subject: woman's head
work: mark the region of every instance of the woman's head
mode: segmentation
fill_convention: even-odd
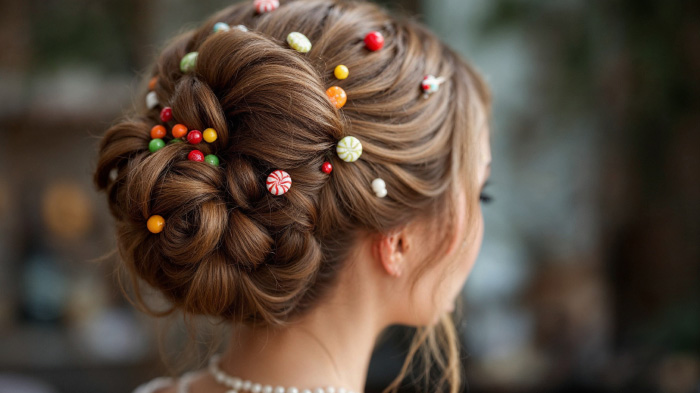
[[[282,325],[310,309],[328,294],[358,243],[369,238],[395,258],[399,245],[394,234],[412,235],[410,246],[419,249],[399,264],[411,272],[410,291],[430,292],[440,281],[450,283],[438,302],[455,295],[472,262],[455,263],[465,238],[473,251],[480,238],[479,189],[481,185],[479,135],[487,134],[488,91],[479,77],[467,64],[423,27],[411,20],[394,18],[370,3],[325,0],[285,1],[277,11],[257,15],[251,2],[227,7],[196,29],[175,37],[161,53],[150,75],[158,78],[154,89],[161,106],[140,112],[110,128],[102,141],[94,182],[108,194],[110,210],[116,219],[119,251],[134,280],[141,279],[163,293],[175,308],[190,314],[202,314],[254,325]],[[169,144],[154,153],[149,153],[150,129],[159,123],[159,110],[171,105],[175,122],[200,130],[211,127],[218,131],[218,140],[196,146],[205,154],[216,154],[221,161],[218,167],[186,159],[193,147],[185,143]],[[348,164],[335,155],[335,143],[348,134],[359,139],[364,149],[360,159]],[[289,173],[294,184],[286,194],[275,197],[264,188],[267,175],[278,168]],[[305,55],[290,49],[284,39],[292,31],[304,33],[314,45]],[[424,99],[419,84],[428,73],[445,78],[439,90]],[[335,84],[347,91],[347,104],[341,109],[334,108],[324,91]],[[362,40],[369,31],[381,31],[386,42],[380,51],[367,51]],[[146,220],[155,213],[166,218],[163,232],[154,235],[146,229]],[[187,73],[180,72],[180,58],[193,50],[199,53],[194,69]],[[247,26],[249,31],[212,32],[216,22]],[[379,198],[370,185],[376,177],[385,180],[388,196]],[[332,70],[341,63],[351,71],[348,79],[336,80]],[[326,174],[319,169],[326,160],[333,164],[333,173]]]

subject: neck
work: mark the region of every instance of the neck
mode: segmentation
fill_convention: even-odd
[[[289,326],[282,328],[259,328],[241,327],[234,330],[227,350],[222,356],[221,367],[224,372],[265,385],[292,387],[301,389],[331,386],[359,392],[363,391],[372,352],[377,338],[383,329],[390,324],[382,316],[380,297],[371,290],[372,286],[363,284],[357,277],[347,277],[362,274],[357,272],[346,271],[346,277],[341,277],[334,293],[329,298]]]

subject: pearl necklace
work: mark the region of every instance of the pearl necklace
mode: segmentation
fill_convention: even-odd
[[[214,355],[210,358],[208,368],[210,373],[213,375],[217,382],[231,389],[226,393],[252,392],[250,393],[355,393],[354,391],[343,388],[336,388],[331,386],[324,388],[319,387],[315,389],[299,389],[295,387],[290,387],[286,388],[281,386],[273,387],[270,385],[262,385],[259,383],[254,383],[249,380],[243,380],[237,377],[228,375],[220,369],[218,365],[220,357],[219,355]]]

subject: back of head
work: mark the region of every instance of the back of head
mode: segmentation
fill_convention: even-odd
[[[117,227],[118,249],[135,282],[140,279],[161,292],[178,309],[193,315],[206,315],[249,324],[281,325],[310,308],[330,289],[358,234],[387,231],[442,208],[458,180],[468,174],[473,163],[474,133],[489,103],[485,85],[463,60],[417,23],[388,16],[383,10],[369,3],[334,0],[285,1],[276,12],[257,14],[251,1],[223,9],[197,29],[178,36],[162,51],[151,74],[158,78],[154,88],[158,103],[153,109],[144,108],[110,128],[102,139],[94,178],[98,188],[106,192]],[[219,138],[196,146],[204,155],[215,154],[221,162],[216,166],[187,159],[194,146],[187,143],[169,143],[154,153],[149,152],[150,129],[161,123],[159,113],[167,105],[175,116],[165,124],[168,129],[178,122],[191,130],[216,129]],[[364,150],[358,162],[344,162],[334,153],[338,140],[350,135],[360,139]],[[294,182],[284,196],[268,193],[265,183],[268,174],[282,168]],[[309,53],[298,53],[284,41],[292,31],[302,32],[313,43]],[[425,100],[419,84],[428,73],[446,78],[440,89]],[[347,104],[339,110],[326,98],[326,89],[336,84],[347,92]],[[363,39],[370,30],[382,32],[386,44],[379,52],[366,50]],[[156,213],[166,219],[162,233],[149,233],[146,221]],[[199,52],[195,67],[183,73],[179,62],[188,52]],[[384,178],[389,195],[377,198],[370,185],[374,178]],[[246,26],[248,31],[237,29],[213,33],[216,22]],[[348,79],[336,80],[332,70],[341,63],[351,71]],[[326,160],[334,167],[329,175],[319,169]]]

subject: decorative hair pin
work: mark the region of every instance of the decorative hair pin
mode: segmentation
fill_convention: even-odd
[[[368,50],[373,51],[377,51],[383,48],[384,42],[384,37],[380,32],[376,31],[371,31],[365,36],[364,40],[365,46]]]
[[[432,75],[426,75],[421,83],[421,87],[424,92],[424,98],[428,98],[429,95],[439,90],[440,85],[445,82],[445,78],[441,77],[436,77]]]
[[[147,221],[147,227],[150,232],[156,234],[154,233],[159,233],[164,229],[165,221],[163,217],[159,215],[151,215]]]
[[[347,101],[347,96],[345,91],[341,87],[337,86],[332,86],[326,90],[326,93],[331,102],[335,107],[339,109],[343,107]]]
[[[346,136],[339,141],[336,147],[336,151],[338,155],[343,161],[348,162],[353,162],[357,160],[362,154],[362,145],[360,141],[355,137],[351,136]]]
[[[180,68],[183,73],[187,73],[192,71],[195,68],[198,55],[198,52],[189,52],[182,58],[180,64]]]
[[[277,0],[255,0],[254,3],[254,7],[257,13],[260,14],[267,12],[270,12],[277,9],[279,6],[279,1]]]
[[[371,185],[372,189],[377,197],[382,198],[386,196],[387,194],[386,184],[384,180],[380,178],[377,178],[372,181]]]
[[[337,79],[342,80],[346,79],[349,75],[349,68],[344,65],[339,65],[335,67],[334,71],[334,75]]]
[[[309,39],[303,34],[299,32],[290,32],[287,37],[287,42],[292,48],[301,53],[307,53],[311,49],[312,45]]]
[[[230,31],[231,27],[226,23],[222,22],[216,22],[213,27],[213,31],[214,33],[221,32],[226,32]]]
[[[275,196],[279,196],[284,194],[290,190],[292,183],[292,179],[288,173],[282,170],[275,170],[268,176],[266,182],[266,186],[269,192]]]
[[[146,103],[148,110],[153,109],[157,106],[159,105],[159,101],[157,97],[157,95],[155,91],[151,91],[147,93],[146,98]]]

